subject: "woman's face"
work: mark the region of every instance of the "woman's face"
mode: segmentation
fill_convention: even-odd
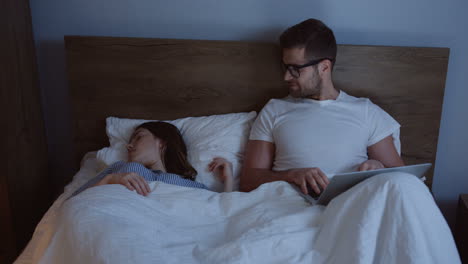
[[[127,144],[128,158],[129,162],[138,162],[146,166],[150,166],[154,164],[162,161],[161,153],[164,146],[163,142],[146,129],[144,128],[138,128],[131,136],[129,144]]]

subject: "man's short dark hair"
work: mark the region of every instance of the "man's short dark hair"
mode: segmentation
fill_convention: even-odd
[[[305,55],[308,60],[326,58],[333,59],[332,66],[336,60],[337,48],[334,32],[321,21],[316,19],[308,19],[300,23],[289,28],[282,33],[280,37],[280,45],[282,49],[287,48],[305,48]]]

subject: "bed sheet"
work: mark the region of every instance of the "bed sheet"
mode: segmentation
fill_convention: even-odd
[[[76,197],[64,202],[71,192],[95,174],[100,164],[94,159],[89,159],[65,191],[48,211],[38,226],[31,241],[16,263],[340,263],[461,263],[450,231],[426,186],[414,176],[398,173],[382,175],[367,180],[334,199],[327,207],[310,205],[286,182],[274,182],[263,185],[249,193],[218,193],[155,182],[151,183],[152,192],[149,196],[143,197],[118,185],[106,185],[88,189]]]
[[[65,187],[64,191],[53,203],[44,215],[36,227],[32,237],[30,241],[15,262],[16,263],[38,263],[40,258],[47,247],[56,227],[57,215],[60,211],[61,206],[66,199],[73,193],[73,191],[81,186],[94,176],[100,171],[105,168],[105,164],[96,158],[97,151],[93,151],[85,154],[82,159],[80,166],[80,170],[73,176],[72,182]]]

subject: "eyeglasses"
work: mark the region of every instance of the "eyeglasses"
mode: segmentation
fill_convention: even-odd
[[[286,70],[296,79],[300,77],[300,69],[311,66],[316,65],[321,62],[325,60],[328,60],[333,63],[334,61],[334,59],[326,58],[320,58],[322,59],[313,60],[307,63],[302,65],[286,64],[282,63],[283,70],[286,71]]]

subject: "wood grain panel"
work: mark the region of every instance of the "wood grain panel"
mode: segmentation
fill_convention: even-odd
[[[65,36],[68,73],[73,109],[74,138],[77,161],[87,151],[98,149],[108,144],[104,129],[106,116],[157,119],[172,119],[189,116],[197,116],[255,110],[259,111],[269,98],[279,98],[288,94],[282,79],[280,64],[280,50],[276,44],[247,42],[134,38],[94,37]],[[339,45],[338,59],[334,72],[336,86],[355,96],[369,97],[398,120],[402,125],[403,157],[407,163],[434,162],[449,49],[439,48],[390,47]],[[430,186],[433,173],[428,176]]]
[[[278,50],[274,45],[253,43],[214,41],[170,40],[125,38],[92,38],[66,37],[66,41],[69,81],[73,103],[75,140],[77,151],[77,158],[81,157],[87,150],[100,148],[106,144],[106,138],[104,132],[104,119],[111,115],[122,117],[172,119],[188,116],[197,116],[235,112],[248,111],[253,109],[260,110],[272,95],[278,97],[286,94],[286,90],[282,89],[280,64],[278,58]]]

